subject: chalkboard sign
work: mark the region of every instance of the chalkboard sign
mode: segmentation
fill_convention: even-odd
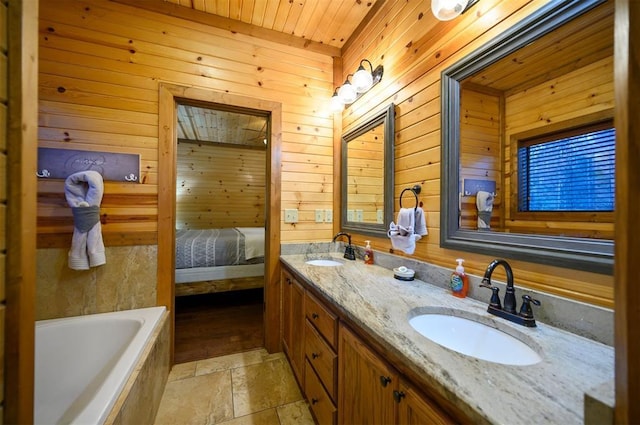
[[[104,180],[115,181],[140,182],[140,154],[115,153],[49,148],[38,148],[38,178],[65,179],[76,172],[92,170],[100,173]]]

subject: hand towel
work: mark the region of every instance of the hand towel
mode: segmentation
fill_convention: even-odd
[[[428,235],[428,231],[426,225],[425,211],[420,207],[415,208],[415,228],[414,233],[418,236],[422,237]],[[419,238],[415,239],[418,240]]]
[[[491,213],[492,211],[494,199],[494,195],[488,192],[484,191],[478,191],[476,195],[476,204],[478,212],[477,226],[478,230],[489,230],[490,228]]]
[[[97,171],[84,171],[72,174],[65,181],[65,197],[72,210],[74,218],[74,229],[71,246],[68,256],[68,264],[71,269],[78,270],[87,270],[91,267],[102,265],[106,263],[105,249],[101,232],[99,209],[104,190],[102,176]]]
[[[398,211],[397,224],[391,221],[388,233],[394,249],[401,250],[408,254],[413,254],[415,250],[415,242],[416,240],[414,231],[415,223],[415,208],[401,208],[399,212]]]

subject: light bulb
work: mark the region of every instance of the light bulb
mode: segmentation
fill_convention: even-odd
[[[338,95],[344,104],[348,104],[352,103],[356,100],[357,96],[356,90],[350,82],[346,81],[338,90]]]
[[[468,4],[468,0],[432,0],[431,4],[432,12],[436,18],[443,21],[447,21],[459,16]]]
[[[331,111],[335,112],[339,112],[343,110],[344,108],[344,104],[336,92],[331,98],[330,103],[330,107]]]
[[[367,91],[372,87],[373,83],[373,78],[372,74],[368,71],[364,69],[361,65],[357,72],[353,75],[352,80],[353,85],[355,89],[358,93],[363,93]]]

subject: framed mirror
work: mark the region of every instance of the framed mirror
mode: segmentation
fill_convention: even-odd
[[[615,186],[615,130],[613,126],[613,0],[564,0],[549,3],[495,39],[442,72],[442,110],[441,247],[612,275]],[[546,160],[541,161],[535,152],[547,152]],[[607,179],[604,188],[599,186],[600,178]],[[554,146],[570,146],[563,150],[553,150]],[[606,203],[600,203],[600,196],[606,197]],[[607,142],[599,137],[607,134]]]
[[[364,122],[347,131],[342,137],[341,226],[343,231],[350,231],[375,236],[386,236],[388,227],[393,218],[394,134],[395,107],[393,103]]]

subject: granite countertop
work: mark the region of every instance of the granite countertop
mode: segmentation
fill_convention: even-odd
[[[393,277],[393,271],[376,265],[365,265],[362,260],[350,261],[342,259],[339,253],[305,255],[282,255],[281,260],[293,269],[356,324],[366,331],[397,357],[404,359],[406,367],[432,385],[433,389],[449,400],[475,423],[528,424],[552,423],[557,424],[582,424],[584,420],[584,393],[595,386],[614,380],[614,351],[611,347],[539,322],[537,328],[527,328],[486,313],[487,304],[469,298],[461,299],[454,297],[444,288],[418,280],[401,282]],[[477,359],[455,352],[427,339],[411,327],[408,319],[425,311],[452,313],[490,324],[526,343],[541,355],[542,361],[534,365],[524,366],[510,366]],[[320,267],[306,264],[306,260],[319,258],[334,259],[345,263],[337,267]]]

